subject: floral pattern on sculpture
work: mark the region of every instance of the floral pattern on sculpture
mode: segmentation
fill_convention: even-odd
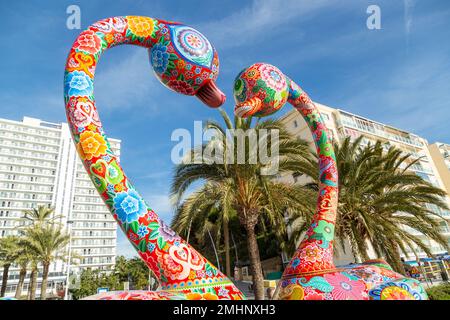
[[[158,279],[164,289],[177,289],[176,293],[161,291],[135,294],[131,293],[110,294],[108,298],[131,299],[186,299],[186,294],[195,292],[223,299],[240,299],[244,296],[230,280],[207,261],[166,225],[162,223],[157,214],[149,208],[124,173],[119,163],[119,157],[111,150],[95,106],[93,80],[98,59],[104,51],[116,45],[127,44],[137,45],[148,49],[150,62],[158,78],[166,86],[183,94],[194,95],[204,85],[217,78],[219,63],[217,54],[212,46],[208,46],[208,55],[198,57],[208,62],[209,67],[200,65],[188,60],[175,49],[175,44],[169,29],[195,30],[180,24],[144,17],[129,16],[108,18],[95,23],[79,35],[69,53],[67,58],[64,81],[64,94],[67,118],[79,154],[95,187],[116,220],[140,256]],[[187,38],[189,45],[194,47],[200,45],[192,32]],[[227,292],[227,296],[221,296],[219,292]]]
[[[80,140],[79,145],[80,155],[83,160],[90,160],[94,157],[97,157],[106,153],[107,148],[108,148],[105,140],[102,135],[92,131],[85,131],[80,134]]]
[[[391,270],[385,261],[370,261],[362,264],[339,268],[334,265],[333,256],[333,245],[338,199],[338,174],[331,136],[317,108],[308,95],[293,81],[281,73],[276,67],[265,64],[256,63],[240,72],[235,81],[234,89],[235,105],[235,115],[241,117],[264,116],[275,112],[288,102],[296,108],[307,124],[314,140],[318,157],[319,175],[317,206],[316,211],[302,241],[285,269],[281,280],[278,285],[278,298],[286,300],[295,299],[320,300],[369,299],[368,291],[371,290],[371,299],[381,299],[384,282],[401,280],[403,284],[395,284],[403,289],[388,287],[383,296],[391,298],[401,298],[409,296],[405,293],[408,285],[417,287],[413,290],[415,299],[426,299],[426,293],[420,285]]]
[[[134,190],[130,190],[118,193],[113,199],[115,211],[119,220],[123,223],[130,223],[138,220],[138,218],[146,214],[147,210],[145,203],[138,193]]]
[[[75,71],[69,74],[68,74],[65,80],[65,90],[69,93],[67,94],[74,97],[85,96],[91,96],[93,93],[93,83],[91,78],[83,71]]]
[[[165,72],[167,68],[169,60],[169,55],[167,52],[167,47],[158,43],[150,50],[151,54],[150,59],[151,59],[151,63],[154,69],[157,73],[161,74]]]

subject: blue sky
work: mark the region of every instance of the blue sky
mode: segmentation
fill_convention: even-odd
[[[302,86],[314,100],[416,133],[432,142],[450,142],[450,43],[448,33],[450,29],[450,2],[443,0],[388,0],[384,1],[346,0],[223,1],[58,1],[1,1],[0,38],[2,42],[0,56],[0,117],[19,120],[25,115],[53,122],[66,122],[63,101],[63,71],[68,51],[80,30],[66,29],[66,7],[74,3],[81,7],[82,30],[101,18],[123,15],[140,15],[182,22],[200,30],[218,50],[221,66],[218,84],[229,97],[224,107],[231,113],[233,108],[232,89],[233,80],[240,70],[255,62],[267,62],[277,66]],[[170,152],[175,143],[170,140],[172,131],[177,128],[185,128],[193,131],[194,120],[219,119],[218,111],[203,106],[197,99],[172,93],[160,85],[152,73],[145,49],[131,46],[121,46],[108,51],[103,55],[97,68],[95,86],[97,104],[107,135],[122,139],[122,165],[148,203],[169,223],[172,212],[167,198],[173,165],[170,159]],[[367,8],[371,3],[381,7],[381,30],[369,30],[366,26]],[[132,248],[120,233],[118,254],[133,255]]]

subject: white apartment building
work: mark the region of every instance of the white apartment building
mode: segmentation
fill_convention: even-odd
[[[416,174],[427,180],[436,186],[445,190],[445,185],[438,171],[428,148],[428,141],[414,134],[338,109],[333,108],[317,103],[316,104],[331,134],[333,139],[341,142],[345,137],[350,136],[353,140],[362,135],[364,144],[378,140],[384,141],[386,149],[390,146],[394,146],[411,155],[415,158],[423,157],[419,162],[413,165],[410,169]],[[311,147],[315,150],[313,138],[306,123],[300,114],[296,110],[292,110],[284,115],[281,119],[291,133],[301,138],[311,142]],[[438,207],[430,205],[430,209],[444,217],[447,221],[440,221],[440,228],[443,235],[447,238],[450,246],[450,212],[441,210]],[[438,254],[445,253],[444,248],[433,241],[424,237],[424,241],[431,249],[434,254]],[[286,175],[281,177],[284,181],[297,182],[301,182],[300,178],[290,175]],[[416,248],[421,257],[426,257],[425,253],[419,248]],[[352,258],[344,257],[341,263],[351,262]],[[409,259],[416,260],[412,252],[405,259]],[[411,229],[409,231],[419,236],[415,230]],[[447,202],[450,206],[450,198],[446,197]]]
[[[79,158],[67,123],[51,123],[25,116],[21,122],[3,119],[0,118],[0,237],[17,234],[24,210],[35,208],[40,205],[44,205],[55,208],[55,215],[61,215],[60,222],[71,236],[70,244],[65,252],[71,251],[72,255],[80,258],[70,265],[70,273],[79,271],[84,268],[108,270],[114,265],[116,253],[116,223],[94,187]],[[68,264],[58,260],[50,266],[48,292],[55,294],[56,286],[65,282],[67,274]],[[10,268],[6,297],[15,293],[19,272],[17,268]],[[120,140],[108,139],[115,154],[120,155]],[[23,289],[23,295],[27,295],[30,271],[28,272]],[[41,278],[38,277],[37,297],[39,295]]]
[[[443,143],[437,142],[428,146],[429,151],[439,174],[447,192],[450,198],[450,145]]]

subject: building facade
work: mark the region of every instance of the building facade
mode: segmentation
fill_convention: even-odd
[[[428,148],[434,163],[448,194],[450,198],[450,145],[444,143],[436,142],[436,143],[429,145]]]
[[[387,150],[390,146],[394,146],[400,149],[406,154],[411,154],[414,159],[421,158],[418,162],[410,167],[411,171],[440,188],[445,189],[445,184],[435,163],[428,147],[428,141],[414,134],[338,109],[316,103],[321,115],[329,130],[333,140],[340,142],[348,136],[353,140],[363,135],[362,143],[365,144],[378,140],[383,141]],[[284,115],[281,119],[289,131],[294,135],[310,142],[312,150],[315,150],[313,138],[307,125],[300,114],[296,110],[292,110]],[[447,239],[450,246],[450,212],[442,210],[435,206],[430,205],[428,208],[445,218],[445,221],[440,220],[440,231]],[[438,254],[445,253],[444,248],[438,244],[422,235],[425,243],[430,247],[433,254]],[[302,183],[302,177],[297,177],[290,175],[285,175],[280,178],[290,182],[297,182]],[[347,262],[351,262],[354,258],[344,255],[340,261],[342,265]],[[405,259],[416,259],[411,251]],[[420,248],[416,248],[422,258],[425,254]],[[409,231],[420,237],[420,235],[415,230],[411,229]],[[450,197],[445,198],[450,207]],[[450,181],[446,180],[448,184]]]
[[[72,261],[70,268],[71,273],[86,268],[109,270],[115,263],[117,235],[115,221],[95,189],[78,156],[67,123],[51,123],[32,118],[24,117],[22,122],[0,119],[0,237],[18,234],[20,227],[24,225],[23,212],[41,205],[55,208],[55,215],[60,217],[59,222],[71,236],[71,240],[63,255],[70,251],[72,257],[77,257],[75,265]],[[68,268],[68,264],[61,261],[57,261],[50,266],[48,292],[54,294],[58,284],[65,283]],[[14,295],[17,286],[19,271],[11,267],[6,296]],[[109,139],[113,151],[120,156],[120,140]],[[27,293],[30,279],[28,272],[23,289],[23,296]],[[39,295],[41,278],[38,277],[37,293]]]

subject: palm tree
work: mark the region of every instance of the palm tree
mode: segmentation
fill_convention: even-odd
[[[56,223],[56,220],[62,218],[62,215],[53,215],[55,208],[42,205],[41,205],[36,208],[32,208],[31,210],[24,210],[23,213],[24,213],[23,218],[26,221],[30,221],[34,224],[49,223]]]
[[[62,215],[54,215],[54,208],[43,205],[39,205],[38,207],[23,211],[22,221],[27,222],[21,231],[25,238],[24,245],[28,247],[30,242],[28,238],[28,231],[34,228],[38,229],[45,225],[49,225],[53,227],[59,224],[58,219],[62,218]],[[34,251],[34,253],[31,253],[30,260],[31,270],[29,287],[28,292],[28,300],[35,300],[35,293],[37,285],[37,279],[39,272],[39,262],[36,256]]]
[[[193,150],[190,154],[191,158],[196,159],[203,154],[203,161],[186,162],[176,166],[171,192],[174,202],[179,206],[186,191],[193,183],[199,181],[210,183],[206,188],[216,189],[216,193],[211,201],[205,200],[205,211],[208,205],[217,206],[223,216],[220,220],[225,231],[230,212],[235,211],[241,224],[246,230],[248,251],[252,273],[256,299],[264,299],[263,276],[258,245],[255,230],[257,223],[264,217],[274,225],[279,235],[285,234],[284,215],[291,210],[295,210],[300,214],[305,214],[311,210],[311,193],[297,186],[287,185],[274,180],[278,173],[290,171],[302,171],[301,163],[311,161],[309,149],[307,142],[293,137],[279,120],[267,120],[259,122],[253,127],[259,142],[267,142],[269,151],[278,149],[278,170],[274,172],[267,171],[271,164],[249,161],[256,151],[255,146],[250,145],[250,139],[244,139],[243,147],[237,135],[229,135],[226,130],[240,129],[245,133],[251,133],[252,123],[251,117],[245,120],[235,117],[234,124],[225,112],[220,109],[221,114],[226,125],[226,129],[216,122],[208,121],[205,126],[205,130],[213,130],[215,139]],[[191,210],[198,205],[189,205],[189,201],[199,203],[203,201],[202,191],[196,193],[189,200],[177,215],[180,221],[174,221],[174,225],[184,228],[191,217],[196,213]],[[237,163],[229,160],[230,153],[235,160],[243,150],[245,157],[245,163]],[[278,131],[278,139],[272,139],[271,132]],[[227,250],[230,244],[225,244]],[[222,161],[213,161],[218,159]]]
[[[384,145],[380,142],[363,146],[362,141],[361,136],[353,142],[348,137],[340,144],[334,143],[339,175],[339,200],[336,227],[336,245],[344,249],[344,242],[348,240],[353,254],[358,261],[369,259],[368,251],[371,246],[376,255],[387,260],[396,271],[404,273],[403,265],[400,256],[400,252],[408,255],[408,249],[418,256],[415,248],[420,247],[428,256],[432,255],[429,248],[419,236],[407,231],[412,229],[432,239],[445,248],[449,248],[446,240],[439,232],[439,215],[433,211],[433,207],[448,209],[442,198],[446,196],[445,192],[409,170],[420,159],[412,159],[411,154],[405,154],[397,148]],[[291,241],[295,242],[299,240],[308,222],[300,221],[304,217],[295,217],[296,227]],[[317,190],[316,178],[308,187]],[[318,177],[317,173],[311,177]]]
[[[26,233],[26,241],[31,252],[38,257],[43,266],[41,292],[41,300],[46,300],[46,291],[48,280],[48,276],[50,264],[57,258],[61,259],[64,257],[60,255],[60,251],[65,248],[69,241],[69,236],[61,231],[61,229],[55,228],[51,225],[45,226],[44,225],[27,228]]]
[[[28,291],[28,300],[35,300],[37,283],[37,279],[39,271],[38,266],[38,261],[36,257],[37,256],[32,255],[31,264],[31,268],[30,281]]]
[[[0,263],[3,267],[2,284],[0,291],[0,297],[4,297],[6,290],[8,280],[9,270],[12,264],[14,264],[17,257],[20,252],[18,244],[18,237],[11,235],[0,239]]]
[[[27,272],[27,268],[33,258],[33,257],[27,245],[26,241],[22,238],[19,239],[19,244],[18,244],[20,247],[18,255],[16,259],[15,258],[15,263],[19,266],[20,270],[19,273],[19,278],[16,290],[15,297],[17,299],[21,298],[24,283],[26,276]]]
[[[208,182],[203,186],[185,199],[183,203],[178,207],[172,222],[172,227],[179,233],[191,229],[192,225],[196,226],[198,238],[203,243],[209,239],[208,230],[214,229],[216,239],[224,238],[225,264],[225,272],[228,277],[231,277],[230,248],[230,239],[229,222],[231,217],[236,215],[234,210],[230,202],[230,197],[227,197],[227,191],[221,188],[219,184],[212,182]]]

